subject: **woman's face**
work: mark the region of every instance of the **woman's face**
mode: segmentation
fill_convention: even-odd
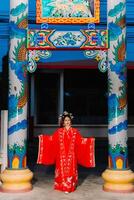
[[[64,125],[65,127],[70,126],[71,126],[71,119],[69,117],[65,117],[64,121]]]

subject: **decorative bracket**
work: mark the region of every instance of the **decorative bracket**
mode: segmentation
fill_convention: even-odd
[[[94,60],[98,61],[98,68],[102,73],[103,71],[103,73],[107,71],[107,51],[105,50],[86,50],[88,51],[84,51],[84,55],[90,59],[96,59]]]
[[[27,70],[31,73],[35,72],[35,71],[37,67],[37,63],[40,61],[42,60],[40,59],[46,59],[50,57],[51,57],[52,54],[51,51],[43,50],[29,50],[28,53],[28,63]]]

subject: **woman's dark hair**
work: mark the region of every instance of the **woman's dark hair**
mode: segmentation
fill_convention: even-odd
[[[70,118],[71,121],[71,123],[73,118],[72,113],[68,113],[67,111],[64,111],[62,115],[60,115],[59,120],[59,126],[62,127],[63,127],[64,121],[66,117]]]

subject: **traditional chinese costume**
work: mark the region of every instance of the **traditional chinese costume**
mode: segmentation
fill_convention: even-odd
[[[40,164],[45,164],[47,165],[52,164],[56,164],[55,172],[55,176],[54,187],[55,189],[67,192],[70,192],[74,191],[77,185],[78,181],[77,163],[78,164],[79,164],[86,167],[94,167],[95,165],[94,148],[94,138],[83,138],[80,134],[77,129],[71,127],[68,131],[64,128],[59,128],[52,136],[44,135],[40,135],[39,138],[39,145],[38,158],[37,163]]]

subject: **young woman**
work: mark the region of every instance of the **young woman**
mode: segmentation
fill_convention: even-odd
[[[56,166],[55,170],[55,174],[54,189],[62,191],[66,192],[64,193],[72,192],[76,189],[78,181],[78,177],[77,166],[79,164],[86,167],[95,167],[94,145],[94,138],[84,138],[80,135],[79,131],[71,126],[72,124],[72,118],[73,118],[72,114],[65,111],[60,117],[60,127],[62,128],[57,129],[55,133],[51,136],[45,135],[39,135],[39,145],[38,158],[37,163],[40,164],[55,164]]]

